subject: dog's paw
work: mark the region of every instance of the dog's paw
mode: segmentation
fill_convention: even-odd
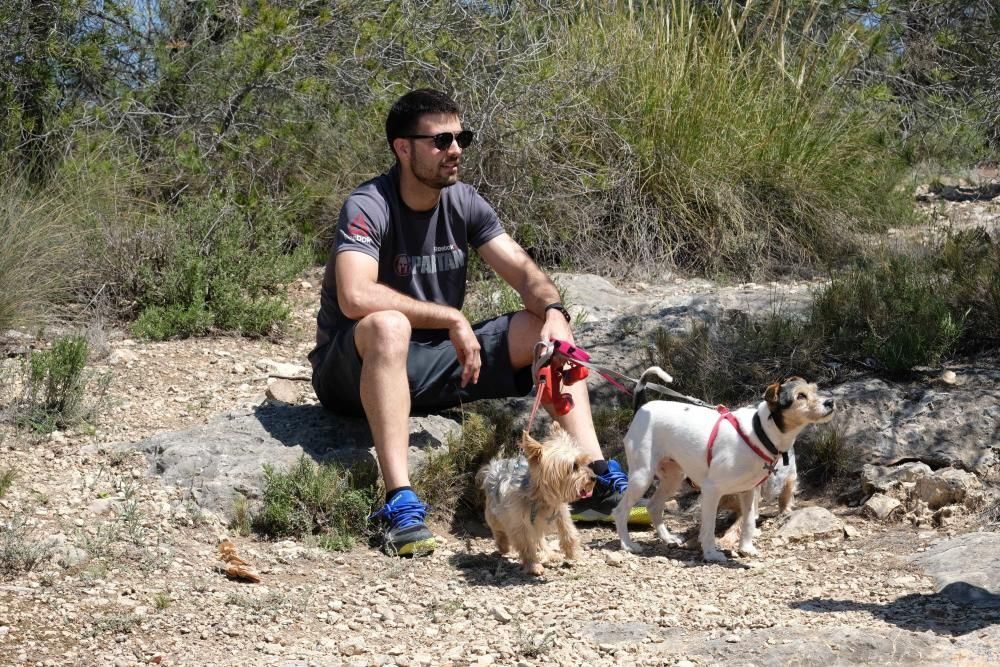
[[[724,553],[717,549],[705,551],[703,553],[703,559],[707,562],[726,562],[727,558]]]
[[[540,563],[533,563],[531,564],[525,564],[524,568],[527,573],[534,576],[540,576],[544,574],[544,566]]]
[[[683,544],[684,540],[680,537],[669,532],[663,525],[657,527],[657,533],[662,542],[669,546],[679,546]]]
[[[637,543],[633,542],[626,543],[625,541],[621,541],[621,546],[622,550],[627,552],[636,554],[641,553],[645,550],[643,547]]]
[[[738,550],[741,555],[746,556],[755,557],[759,555],[757,548],[752,545],[741,545]]]

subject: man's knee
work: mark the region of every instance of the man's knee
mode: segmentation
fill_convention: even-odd
[[[355,343],[359,353],[363,359],[378,356],[388,357],[401,355],[405,358],[412,332],[411,326],[408,319],[401,312],[392,310],[374,312],[358,321],[355,331]]]
[[[520,311],[512,317],[508,334],[508,342],[510,358],[513,368],[517,369],[530,365],[534,358],[534,346],[539,340],[540,332],[544,323],[540,318],[527,311]]]

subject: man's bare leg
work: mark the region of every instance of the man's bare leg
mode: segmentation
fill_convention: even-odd
[[[410,398],[406,366],[411,329],[408,319],[398,311],[381,311],[368,315],[359,321],[355,330],[355,345],[363,361],[360,388],[361,401],[371,430],[381,472],[387,490],[409,485],[408,460]]]
[[[411,489],[399,487],[409,487],[408,461],[410,397],[406,366],[411,330],[410,322],[402,313],[395,311],[380,311],[367,316],[358,322],[355,331],[355,345],[363,361],[360,388],[361,401],[371,430],[380,468],[387,492],[393,492],[379,513],[384,523],[383,550],[395,555],[412,555],[432,552],[435,547],[435,538],[423,521],[426,509]]]
[[[569,386],[562,385],[562,391],[567,392],[573,397],[574,408],[564,416],[552,415],[550,407],[546,406],[552,416],[576,441],[579,448],[589,456],[591,461],[604,459],[593,424],[590,402],[585,380]],[[534,360],[534,346],[538,342],[543,321],[530,313],[523,311],[516,314],[512,319],[508,337],[512,366],[516,369],[531,365]]]

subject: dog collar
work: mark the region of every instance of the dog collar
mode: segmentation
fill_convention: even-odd
[[[765,448],[769,452],[776,458],[780,455],[784,466],[788,466],[789,462],[788,451],[782,452],[776,447],[764,431],[759,414],[755,412],[753,418],[752,424],[754,433],[761,442]]]

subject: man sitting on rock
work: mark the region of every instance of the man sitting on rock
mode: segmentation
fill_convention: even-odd
[[[385,523],[384,550],[401,555],[432,551],[435,539],[424,522],[426,507],[411,489],[408,474],[409,418],[411,411],[431,412],[479,399],[524,396],[532,389],[531,365],[536,341],[556,339],[572,341],[569,314],[560,303],[556,286],[502,228],[494,209],[469,185],[458,181],[462,151],[473,142],[473,131],[463,128],[459,106],[441,92],[425,89],[408,92],[391,107],[386,123],[386,138],[397,162],[388,172],[360,185],[348,198],[340,212],[335,242],[326,265],[317,324],[317,345],[310,354],[315,392],[324,406],[341,414],[366,416],[387,492],[385,505],[375,516]],[[568,414],[556,418],[590,457],[599,481],[592,497],[572,507],[575,520],[609,521],[628,479],[615,461],[604,461],[595,432],[585,382],[567,387],[576,405]],[[465,292],[468,254],[470,247],[520,294],[526,309],[472,325],[461,312]]]

